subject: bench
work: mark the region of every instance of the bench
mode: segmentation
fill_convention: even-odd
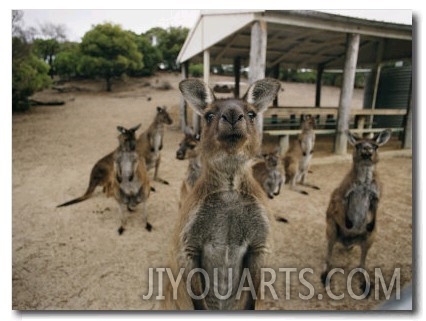
[[[308,114],[317,117],[317,125],[315,131],[316,135],[334,135],[336,132],[338,109],[337,107],[271,107],[265,112],[264,117],[263,133],[272,136],[279,136],[280,140],[280,148],[282,153],[285,153],[289,145],[289,137],[300,134],[301,133],[300,124],[301,115]],[[371,133],[382,132],[385,128],[374,128],[374,115],[397,116],[406,115],[407,109],[381,109],[351,109],[350,116],[349,129],[353,132],[360,135]],[[396,127],[391,128],[392,132],[404,132],[404,127]]]

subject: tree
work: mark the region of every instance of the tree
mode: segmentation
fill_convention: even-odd
[[[30,107],[29,98],[33,93],[48,87],[51,82],[48,74],[49,66],[32,53],[28,44],[22,39],[14,36],[12,39],[12,111],[25,111]]]
[[[80,61],[79,72],[83,73],[88,76],[98,76],[104,78],[106,82],[106,87],[107,91],[111,91],[112,87],[112,79],[126,73],[139,70],[143,68],[142,55],[138,50],[134,34],[128,31],[124,31],[119,25],[114,25],[110,23],[95,25],[91,30],[86,33],[83,38],[80,47],[82,55]]]
[[[47,62],[50,67],[49,73],[52,79],[55,72],[54,71],[53,64],[54,58],[59,51],[60,50],[60,46],[59,42],[55,39],[51,38],[53,39],[35,39],[33,43],[34,47],[34,51],[43,61]]]
[[[162,28],[157,27],[151,29],[146,32],[146,35],[151,38],[156,36],[158,43],[158,47],[163,57],[163,62],[167,65],[169,69],[177,70],[178,68],[176,61],[178,55],[184,43],[190,29],[183,27],[171,27],[166,30]]]
[[[136,34],[135,37],[138,49],[143,56],[143,68],[140,70],[132,73],[132,75],[137,76],[149,76],[154,74],[157,69],[158,65],[162,60],[162,56],[160,50],[152,45],[150,39],[146,36],[142,34],[138,36]]]
[[[66,42],[61,45],[60,52],[57,54],[53,63],[53,67],[55,71],[60,77],[64,77],[68,78],[80,76],[79,70],[79,66],[81,58],[81,55],[79,43],[70,42]]]

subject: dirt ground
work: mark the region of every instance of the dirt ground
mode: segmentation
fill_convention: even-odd
[[[153,308],[153,301],[141,299],[148,291],[148,267],[167,267],[167,253],[173,228],[177,219],[180,184],[185,174],[187,162],[175,159],[175,153],[182,135],[179,129],[178,112],[180,97],[178,90],[179,74],[165,74],[146,79],[128,79],[115,84],[111,93],[103,92],[104,83],[84,81],[65,85],[74,87],[74,91],[65,93],[47,91],[37,95],[38,99],[51,98],[65,100],[66,105],[34,107],[29,113],[13,115],[12,123],[13,163],[13,224],[12,228],[13,248],[13,310],[145,310]],[[274,215],[287,217],[289,224],[273,222],[274,244],[273,253],[270,257],[270,266],[278,271],[278,267],[297,268],[297,273],[291,273],[291,283],[286,282],[284,273],[279,274],[274,285],[279,300],[268,296],[266,307],[272,310],[367,310],[375,307],[384,300],[383,292],[358,301],[349,297],[346,282],[349,271],[358,265],[360,252],[357,247],[348,252],[337,246],[334,251],[333,266],[344,268],[346,275],[336,274],[331,289],[335,295],[345,293],[343,300],[331,300],[322,286],[319,279],[325,254],[325,213],[331,193],[351,166],[350,160],[333,161],[331,139],[319,138],[312,168],[309,180],[322,190],[311,190],[309,197],[289,191],[287,185],[279,196],[270,201],[270,209]],[[150,234],[143,228],[141,217],[133,213],[126,231],[122,236],[118,235],[119,218],[115,201],[104,197],[100,188],[90,200],[64,208],[55,208],[58,204],[83,194],[87,186],[91,168],[97,160],[114,149],[117,144],[116,125],[131,126],[141,122],[144,131],[154,118],[155,106],[168,106],[175,123],[166,130],[160,176],[170,182],[170,186],[154,183],[157,192],[152,193],[147,206],[153,230]],[[412,156],[394,156],[399,143],[395,137],[383,150],[381,161],[378,166],[385,188],[379,210],[377,238],[367,257],[367,270],[374,281],[374,268],[380,268],[388,286],[395,268],[400,268],[400,289],[412,281]],[[280,93],[280,105],[309,106],[314,105],[314,85],[283,83],[285,90]],[[296,275],[304,268],[311,268],[313,272],[304,276],[313,286],[315,294],[310,300],[301,300],[298,294],[308,295],[308,288],[297,280]],[[322,105],[337,106],[340,91],[333,87],[324,87]],[[362,106],[362,90],[355,90],[353,105]],[[167,80],[173,88],[166,91],[157,88]]]

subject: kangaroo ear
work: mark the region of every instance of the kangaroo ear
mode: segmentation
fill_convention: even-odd
[[[127,130],[126,128],[125,130],[125,128],[121,126],[117,126],[117,130],[122,134],[126,134]]]
[[[356,135],[352,134],[348,129],[346,132],[346,134],[348,138],[349,143],[353,146],[355,145],[360,138],[359,139]]]
[[[162,107],[158,106],[157,105],[157,109],[156,107],[158,113],[162,112],[163,111]]]
[[[215,101],[215,97],[212,91],[208,86],[208,85],[201,81],[196,79],[188,79],[180,82],[179,88],[185,100],[190,103],[190,105],[197,114],[202,115],[204,114],[204,111],[207,106]]]
[[[271,104],[275,98],[281,86],[280,82],[274,79],[268,78],[264,78],[266,79],[259,80],[252,84],[249,88],[243,99],[248,103],[256,107],[258,112],[261,113],[265,111]]]
[[[376,141],[377,145],[380,146],[384,145],[390,138],[391,136],[391,130],[389,129],[387,129],[374,136],[373,140]]]
[[[131,131],[135,132],[140,128],[141,124],[139,124],[129,129],[129,131]]]

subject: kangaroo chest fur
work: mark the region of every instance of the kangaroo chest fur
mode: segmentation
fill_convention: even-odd
[[[120,154],[116,161],[119,168],[120,173],[119,192],[119,198],[122,203],[133,207],[140,203],[144,200],[143,194],[142,183],[138,175],[138,156],[136,152],[127,152]]]
[[[348,234],[361,233],[365,233],[370,232],[368,225],[372,220],[371,214],[372,207],[376,207],[379,199],[379,190],[377,185],[373,179],[373,174],[374,168],[371,166],[365,166],[357,169],[357,179],[350,187],[346,194],[347,198],[346,217],[346,227],[350,226],[349,231],[353,232]]]
[[[213,277],[216,272],[218,277],[216,287],[221,295],[225,295],[229,291],[233,294],[237,292],[242,270],[245,266],[245,262],[252,253],[264,251],[269,230],[269,226],[265,210],[253,196],[241,194],[232,190],[230,191],[217,192],[207,196],[201,204],[193,218],[187,225],[183,236],[186,252],[189,256],[196,257],[199,261],[202,269],[206,271],[210,277],[210,290],[206,298],[207,305],[213,309],[232,309],[235,295],[226,300],[220,300],[214,295],[213,286]]]

